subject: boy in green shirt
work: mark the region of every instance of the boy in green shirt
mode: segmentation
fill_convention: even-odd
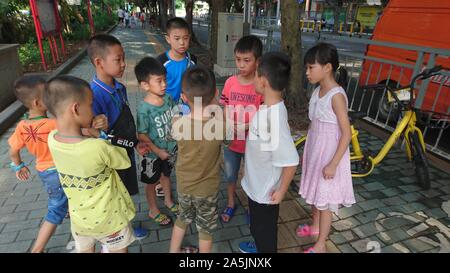
[[[155,188],[158,181],[159,181],[164,191],[164,202],[166,207],[174,214],[178,214],[178,205],[173,202],[171,194],[170,175],[173,166],[171,160],[176,152],[176,142],[169,138],[173,112],[176,106],[169,94],[166,94],[166,70],[163,65],[153,58],[149,57],[144,57],[135,67],[135,74],[141,89],[147,92],[144,100],[139,103],[137,111],[137,122],[138,138],[140,142],[149,143],[150,151],[144,155],[142,162],[141,182],[146,183],[145,189],[146,193],[146,197],[149,205],[149,217],[162,226],[170,225],[172,221],[170,217],[160,212],[157,205]]]
[[[128,251],[128,247],[135,239],[130,221],[135,217],[135,208],[128,192],[115,169],[125,169],[130,167],[130,161],[124,148],[113,146],[106,140],[86,137],[82,134],[82,128],[89,128],[93,118],[92,106],[93,95],[88,83],[83,80],[69,76],[59,76],[49,81],[44,96],[44,102],[50,112],[57,118],[57,129],[50,133],[48,139],[48,145],[58,171],[62,187],[68,198],[72,233],[75,241],[75,245],[78,252],[91,253],[95,251],[95,244],[98,240],[109,252],[124,253]]]

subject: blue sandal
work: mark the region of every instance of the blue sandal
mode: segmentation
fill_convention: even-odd
[[[236,208],[236,206],[232,207],[226,207],[222,213],[221,216],[221,221],[224,223],[228,223],[230,221],[234,214],[234,212]],[[228,220],[225,221],[223,217],[224,215],[228,216]]]

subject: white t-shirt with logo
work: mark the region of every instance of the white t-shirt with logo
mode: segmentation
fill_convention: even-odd
[[[299,165],[299,157],[289,128],[287,110],[283,101],[269,107],[262,105],[251,121],[249,128],[249,132],[246,143],[245,158],[245,174],[241,182],[243,189],[249,198],[258,203],[263,204],[269,204],[271,200],[271,194],[279,188],[281,184],[281,175],[284,167],[295,166]]]

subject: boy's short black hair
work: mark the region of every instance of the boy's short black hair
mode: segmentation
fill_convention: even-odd
[[[50,113],[57,118],[60,112],[65,106],[65,102],[70,101],[81,102],[85,100],[87,95],[86,89],[91,93],[90,85],[84,80],[76,77],[65,75],[61,75],[63,76],[58,76],[48,81],[44,94],[44,103],[47,107]]]
[[[182,18],[178,17],[174,17],[174,18],[169,19],[166,24],[166,29],[167,35],[173,29],[186,29],[190,34],[190,28],[188,23]]]
[[[138,83],[149,80],[149,77],[153,75],[157,76],[166,75],[167,72],[165,67],[156,59],[152,57],[145,57],[139,61],[134,70]]]
[[[239,40],[236,44],[234,49],[234,53],[238,53],[236,52],[243,53],[252,52],[254,55],[256,60],[257,59],[262,56],[263,46],[263,45],[260,39],[257,37],[253,35],[249,35],[241,38]]]
[[[104,58],[107,53],[108,49],[108,47],[116,45],[122,46],[119,40],[113,36],[112,35],[104,34],[99,34],[94,36],[89,40],[88,44],[87,53],[93,65],[94,63],[94,59],[98,57]]]
[[[30,108],[32,100],[38,98],[42,97],[45,88],[46,82],[46,77],[43,75],[27,75],[21,77],[14,82],[14,93],[17,99],[21,102],[28,108]]]
[[[291,67],[291,64],[288,56],[281,52],[270,52],[265,54],[260,58],[257,70],[259,77],[264,76],[268,81],[270,85],[274,90],[281,91],[285,90],[288,85]]]
[[[214,74],[211,70],[206,67],[201,65],[197,65],[186,70],[184,73],[182,80],[182,90],[186,95],[190,103],[194,103],[194,97],[202,97],[202,105],[205,106],[209,104],[213,99],[215,95],[216,87],[216,80]]]

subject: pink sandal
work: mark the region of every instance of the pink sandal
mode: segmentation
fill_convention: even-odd
[[[319,231],[312,231],[311,227],[309,225],[305,224],[301,225],[299,225],[296,231],[298,237],[303,237],[314,236],[319,235]]]

